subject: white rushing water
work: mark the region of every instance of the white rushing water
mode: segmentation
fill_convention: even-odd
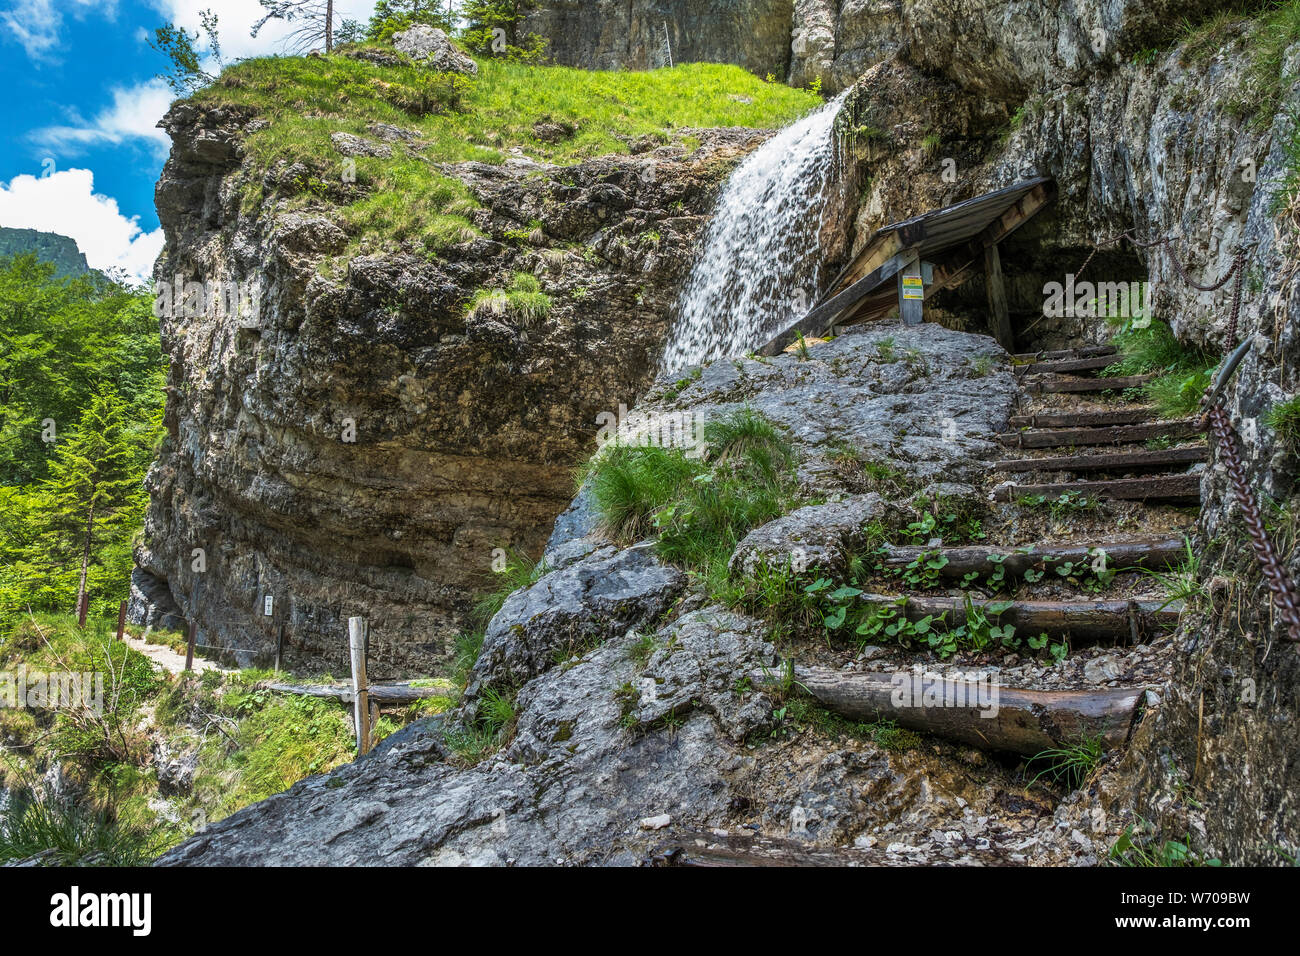
[[[732,174],[724,186],[693,267],[675,306],[673,326],[660,367],[669,371],[711,359],[741,355],[764,344],[807,311],[817,297],[821,275],[818,233],[825,192],[832,174],[832,126],[844,94],[780,132],[750,154]]]

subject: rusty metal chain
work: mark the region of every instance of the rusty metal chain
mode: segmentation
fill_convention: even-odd
[[[1257,501],[1248,483],[1235,433],[1221,404],[1216,400],[1209,407],[1205,415],[1218,447],[1219,458],[1224,466],[1250,536],[1255,554],[1262,571],[1264,579],[1287,630],[1286,640],[1300,644],[1300,605],[1290,580],[1267,533]]]

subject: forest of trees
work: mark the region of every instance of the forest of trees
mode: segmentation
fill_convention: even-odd
[[[0,633],[9,628],[28,610],[74,613],[82,590],[88,595],[91,613],[106,613],[128,595],[133,537],[141,530],[147,498],[142,482],[162,437],[164,368],[157,325],[148,291],[129,288],[97,273],[64,279],[56,278],[54,266],[28,254],[0,260]]]

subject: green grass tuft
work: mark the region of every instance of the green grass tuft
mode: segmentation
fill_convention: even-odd
[[[744,534],[756,526],[784,513],[795,503],[793,449],[777,428],[754,410],[745,407],[706,423],[702,432],[708,449],[703,459],[688,458],[681,449],[608,445],[590,462],[588,475],[596,508],[606,532],[622,542],[634,541],[658,531],[658,552],[669,561],[700,571],[720,586],[726,560]]]
[[[1030,786],[1045,776],[1050,777],[1053,782],[1062,783],[1072,790],[1079,789],[1100,763],[1105,751],[1100,738],[1087,738],[1076,743],[1046,750],[1034,755],[1026,764],[1026,771],[1037,762],[1047,764],[1029,782]]]
[[[38,798],[29,790],[12,791],[8,801],[0,811],[0,866],[42,855],[46,865],[82,865],[131,866],[146,865],[164,849],[157,836],[146,829],[119,822],[108,810],[94,811],[60,801]]]
[[[1127,376],[1153,372],[1166,373],[1141,388],[1141,395],[1153,403],[1164,417],[1174,418],[1190,414],[1196,410],[1216,363],[1210,352],[1180,344],[1168,324],[1152,319],[1146,326],[1139,327],[1130,322],[1111,339],[1122,357],[1105,370],[1106,375]]]
[[[514,276],[509,287],[505,289],[481,289],[473,296],[468,312],[469,316],[487,315],[517,319],[526,325],[531,325],[544,319],[549,313],[552,303],[551,298],[541,290],[540,281],[531,273],[517,272]]]
[[[594,503],[605,532],[619,542],[630,543],[645,537],[652,530],[651,517],[677,495],[685,484],[706,470],[702,461],[687,458],[680,450],[654,446],[636,447],[609,445],[592,460],[589,472]]]
[[[1300,452],[1300,393],[1290,399],[1272,405],[1264,416],[1264,423],[1276,434],[1278,441],[1293,452]]]

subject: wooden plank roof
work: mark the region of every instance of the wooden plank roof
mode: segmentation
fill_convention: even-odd
[[[984,248],[1002,240],[1050,202],[1055,196],[1055,182],[1047,177],[1039,177],[879,228],[836,279],[816,307],[760,351],[773,355],[795,338],[797,333],[818,336],[833,326],[852,324],[885,315],[897,304],[897,292],[891,280],[897,273],[897,257],[904,254],[935,263],[934,280],[926,295],[959,283],[973,266],[982,265]]]

